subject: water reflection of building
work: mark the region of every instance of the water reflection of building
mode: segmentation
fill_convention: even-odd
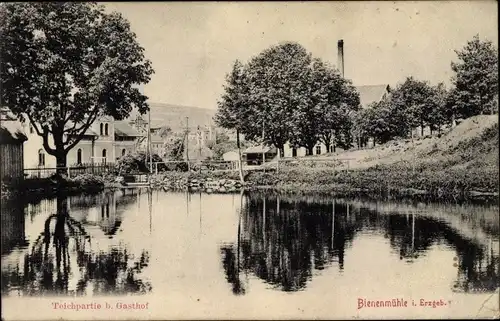
[[[2,232],[0,233],[1,237],[1,253],[3,254],[11,251],[14,247],[26,245],[25,232],[25,223],[24,206],[20,199],[14,198],[16,199],[2,199],[1,203],[1,212],[0,210]]]
[[[103,233],[110,237],[116,234],[122,222],[121,214],[123,213],[123,209],[132,204],[137,200],[137,192],[133,190],[123,190],[117,191],[107,192],[89,197],[84,195],[70,198],[70,211],[74,217],[83,222],[83,224],[91,226],[98,226]]]
[[[261,197],[249,196],[241,217],[241,226],[238,230],[238,242],[234,244],[225,244],[221,249],[222,260],[228,282],[232,284],[233,292],[240,294],[245,293],[245,285],[238,274],[250,272],[266,282],[284,291],[296,291],[305,287],[314,274],[313,270],[321,270],[336,265],[342,271],[346,254],[346,250],[357,235],[362,231],[383,236],[388,239],[393,252],[407,264],[411,264],[434,245],[447,244],[456,251],[458,276],[453,288],[456,291],[492,291],[499,286],[499,256],[489,247],[463,236],[460,231],[452,228],[441,220],[414,214],[385,213],[353,203],[343,203],[327,200],[312,202],[276,197]]]

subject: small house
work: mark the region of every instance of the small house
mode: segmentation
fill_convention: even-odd
[[[5,118],[2,115],[2,119],[0,122],[0,177],[2,182],[18,182],[22,180],[24,175],[24,166],[23,162],[24,156],[24,147],[23,145],[27,138],[19,121]]]
[[[268,162],[273,160],[277,155],[277,149],[274,147],[269,147],[260,145],[258,146],[254,146],[250,147],[243,151],[242,156],[244,162],[248,165],[262,165],[263,161]]]

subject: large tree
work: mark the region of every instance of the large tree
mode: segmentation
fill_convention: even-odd
[[[247,123],[253,125],[243,129],[245,137],[250,140],[262,137],[265,143],[274,145],[282,152],[285,143],[292,138],[293,126],[291,126],[295,111],[299,110],[308,104],[309,87],[307,77],[312,58],[310,54],[300,44],[289,42],[270,47],[249,61],[244,72],[248,93],[246,106],[251,112],[246,119]]]
[[[404,82],[400,84],[392,91],[390,101],[392,112],[392,121],[396,127],[397,131],[395,134],[402,136],[411,132],[415,127],[420,126],[423,134],[423,129],[429,120],[429,113],[427,101],[428,97],[433,94],[431,87],[427,82],[418,80],[412,77],[408,77]]]
[[[493,113],[495,109],[498,96],[498,49],[494,47],[491,41],[481,41],[478,34],[461,49],[455,53],[458,55],[458,62],[452,62],[451,67],[455,74],[451,81],[455,87],[453,91],[454,99],[459,116],[466,117],[487,113]]]
[[[351,127],[351,113],[356,111],[359,107],[359,95],[349,81],[345,80],[335,69],[319,59],[314,59],[307,77],[309,92],[303,99],[308,103],[302,104],[294,111],[292,143],[306,148],[311,155],[314,147],[320,140],[327,148],[328,153],[332,144],[346,148],[350,147],[351,141],[350,129]]]
[[[5,3],[0,5],[0,37],[2,42],[0,52],[1,84],[2,88],[1,101],[22,121],[29,120],[38,135],[42,137],[44,147],[48,154],[55,156],[58,167],[65,167],[67,153],[81,140],[82,136],[98,117],[106,115],[118,120],[127,117],[133,108],[137,108],[141,114],[148,110],[147,97],[138,90],[138,85],[148,82],[153,71],[150,62],[144,58],[144,50],[136,40],[136,35],[131,31],[129,22],[118,13],[106,13],[103,6],[87,2],[48,2],[44,3],[30,2],[28,3]]]

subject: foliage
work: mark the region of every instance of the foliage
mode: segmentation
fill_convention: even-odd
[[[166,126],[162,126],[157,130],[156,134],[159,136],[163,138],[170,136],[172,133],[172,129],[168,126],[164,125]]]
[[[136,86],[148,82],[153,71],[150,62],[144,58],[144,49],[137,43],[136,36],[130,29],[130,23],[118,13],[106,13],[103,6],[89,2],[27,2],[25,3],[3,3],[0,7],[0,31],[2,35],[1,58],[2,56],[1,101],[22,121],[28,119],[38,135],[42,137],[44,147],[47,153],[56,157],[58,166],[65,167],[67,152],[81,140],[82,136],[98,117],[107,115],[119,120],[127,117],[133,108],[137,108],[142,114],[148,110],[147,97],[141,94]]]
[[[218,103],[218,109],[214,118],[216,123],[223,128],[241,130],[245,126],[246,120],[246,113],[247,109],[246,94],[244,86],[242,64],[237,60],[236,60],[230,73],[226,77],[226,83],[224,86],[224,93]]]
[[[221,160],[224,153],[235,150],[237,149],[237,145],[236,142],[228,141],[227,141],[219,143],[215,144],[215,143],[208,147],[212,150],[213,155],[213,159],[217,160]],[[244,148],[247,147],[247,144],[242,142],[240,146]]]
[[[184,154],[183,156],[185,145],[185,140],[183,136],[175,135],[174,136],[170,136],[170,137],[165,143],[165,158],[168,160],[179,161],[183,160]]]
[[[361,125],[363,133],[370,133],[371,136],[374,137],[375,141],[381,144],[385,143],[397,136],[405,136],[407,128],[404,124],[404,120],[401,122],[401,115],[405,115],[401,111],[394,109],[390,100],[383,100],[383,101],[375,103],[362,114],[365,118]]]
[[[217,144],[224,143],[229,141],[229,137],[226,133],[222,132],[218,133],[217,132],[215,143]]]
[[[144,152],[136,152],[138,153],[128,154],[123,156],[119,158],[116,165],[120,174],[143,173],[149,173],[149,165],[150,159],[148,154]],[[160,156],[154,153],[151,158],[152,158],[153,163],[159,162],[162,164],[158,164],[158,171],[167,170],[167,168]],[[152,168],[155,170],[155,167]]]
[[[215,119],[219,126],[229,129],[234,129],[244,134],[246,139],[275,146],[281,149],[286,142],[312,149],[319,139],[326,141],[328,147],[333,140],[340,146],[351,146],[352,111],[359,107],[359,97],[351,83],[342,78],[337,71],[320,60],[316,59],[299,44],[289,42],[270,47],[251,59],[245,66],[236,60],[231,72],[227,76],[227,82]]]
[[[309,89],[309,94],[303,99],[307,99],[307,104],[300,105],[293,113],[293,130],[291,143],[295,145],[306,147],[311,155],[313,147],[317,144],[318,140],[321,141],[329,148],[332,143],[343,148],[347,148],[351,147],[351,119],[350,115],[359,108],[359,95],[349,81],[345,80],[335,69],[318,59],[314,59],[309,71],[307,80]]]
[[[289,42],[270,47],[251,59],[245,67],[244,71],[248,92],[246,108],[252,112],[247,115],[247,123],[252,125],[242,131],[247,139],[258,139],[263,136],[265,144],[271,144],[281,149],[285,143],[291,139],[294,128],[290,121],[295,118],[294,113],[304,109],[309,102],[309,79],[310,67],[312,60],[311,54],[307,52],[305,48],[298,44]]]
[[[427,123],[429,114],[427,100],[430,95],[431,97],[431,87],[427,82],[418,80],[412,77],[408,77],[402,84],[399,84],[391,94],[390,103],[395,124],[398,129],[398,134],[409,134],[411,129],[417,126],[422,126]]]
[[[440,131],[442,126],[448,122],[451,118],[451,114],[449,110],[448,99],[449,93],[446,89],[443,83],[439,83],[438,85],[431,88],[431,93],[428,97],[426,101],[426,123],[430,126],[431,130],[436,130]]]
[[[372,104],[368,109],[361,111],[356,115],[355,125],[357,134],[370,136],[374,138],[377,143],[384,143],[398,137],[408,137],[412,129],[419,125],[422,128],[428,124],[432,130],[440,130],[441,126],[448,122],[450,115],[448,99],[449,95],[443,83],[433,87],[427,82],[418,80],[412,77],[408,77],[404,82],[400,84],[393,90],[388,98]]]
[[[86,186],[104,186],[104,180],[102,176],[92,175],[94,174],[85,173],[87,174],[80,174],[73,178],[69,179],[69,180],[78,185],[82,187],[82,188]]]
[[[492,112],[497,108],[498,90],[498,49],[494,47],[491,41],[481,41],[478,34],[459,51],[455,51],[458,57],[458,62],[452,62],[451,67],[455,74],[452,80],[455,87],[453,93],[453,101],[456,106],[457,114],[464,118],[480,114]]]

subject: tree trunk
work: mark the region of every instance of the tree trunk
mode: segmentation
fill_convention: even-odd
[[[425,136],[424,135],[424,124],[425,123],[421,122],[421,137]]]
[[[240,141],[239,130],[236,131],[237,146],[238,150],[238,154],[239,160],[238,159],[239,165],[239,172],[240,180],[242,184],[244,183],[244,179],[242,167],[242,159]]]
[[[331,149],[330,151],[330,145],[325,145],[326,147],[326,152],[329,153],[330,153]]]
[[[306,146],[308,153],[308,155],[313,155],[313,147],[308,146],[307,148]]]
[[[336,146],[334,143],[332,147],[333,147],[333,153],[337,152],[336,151]]]
[[[65,175],[67,172],[67,153],[63,151],[59,150],[56,150],[56,156],[55,154],[56,160],[57,173],[60,175]]]

